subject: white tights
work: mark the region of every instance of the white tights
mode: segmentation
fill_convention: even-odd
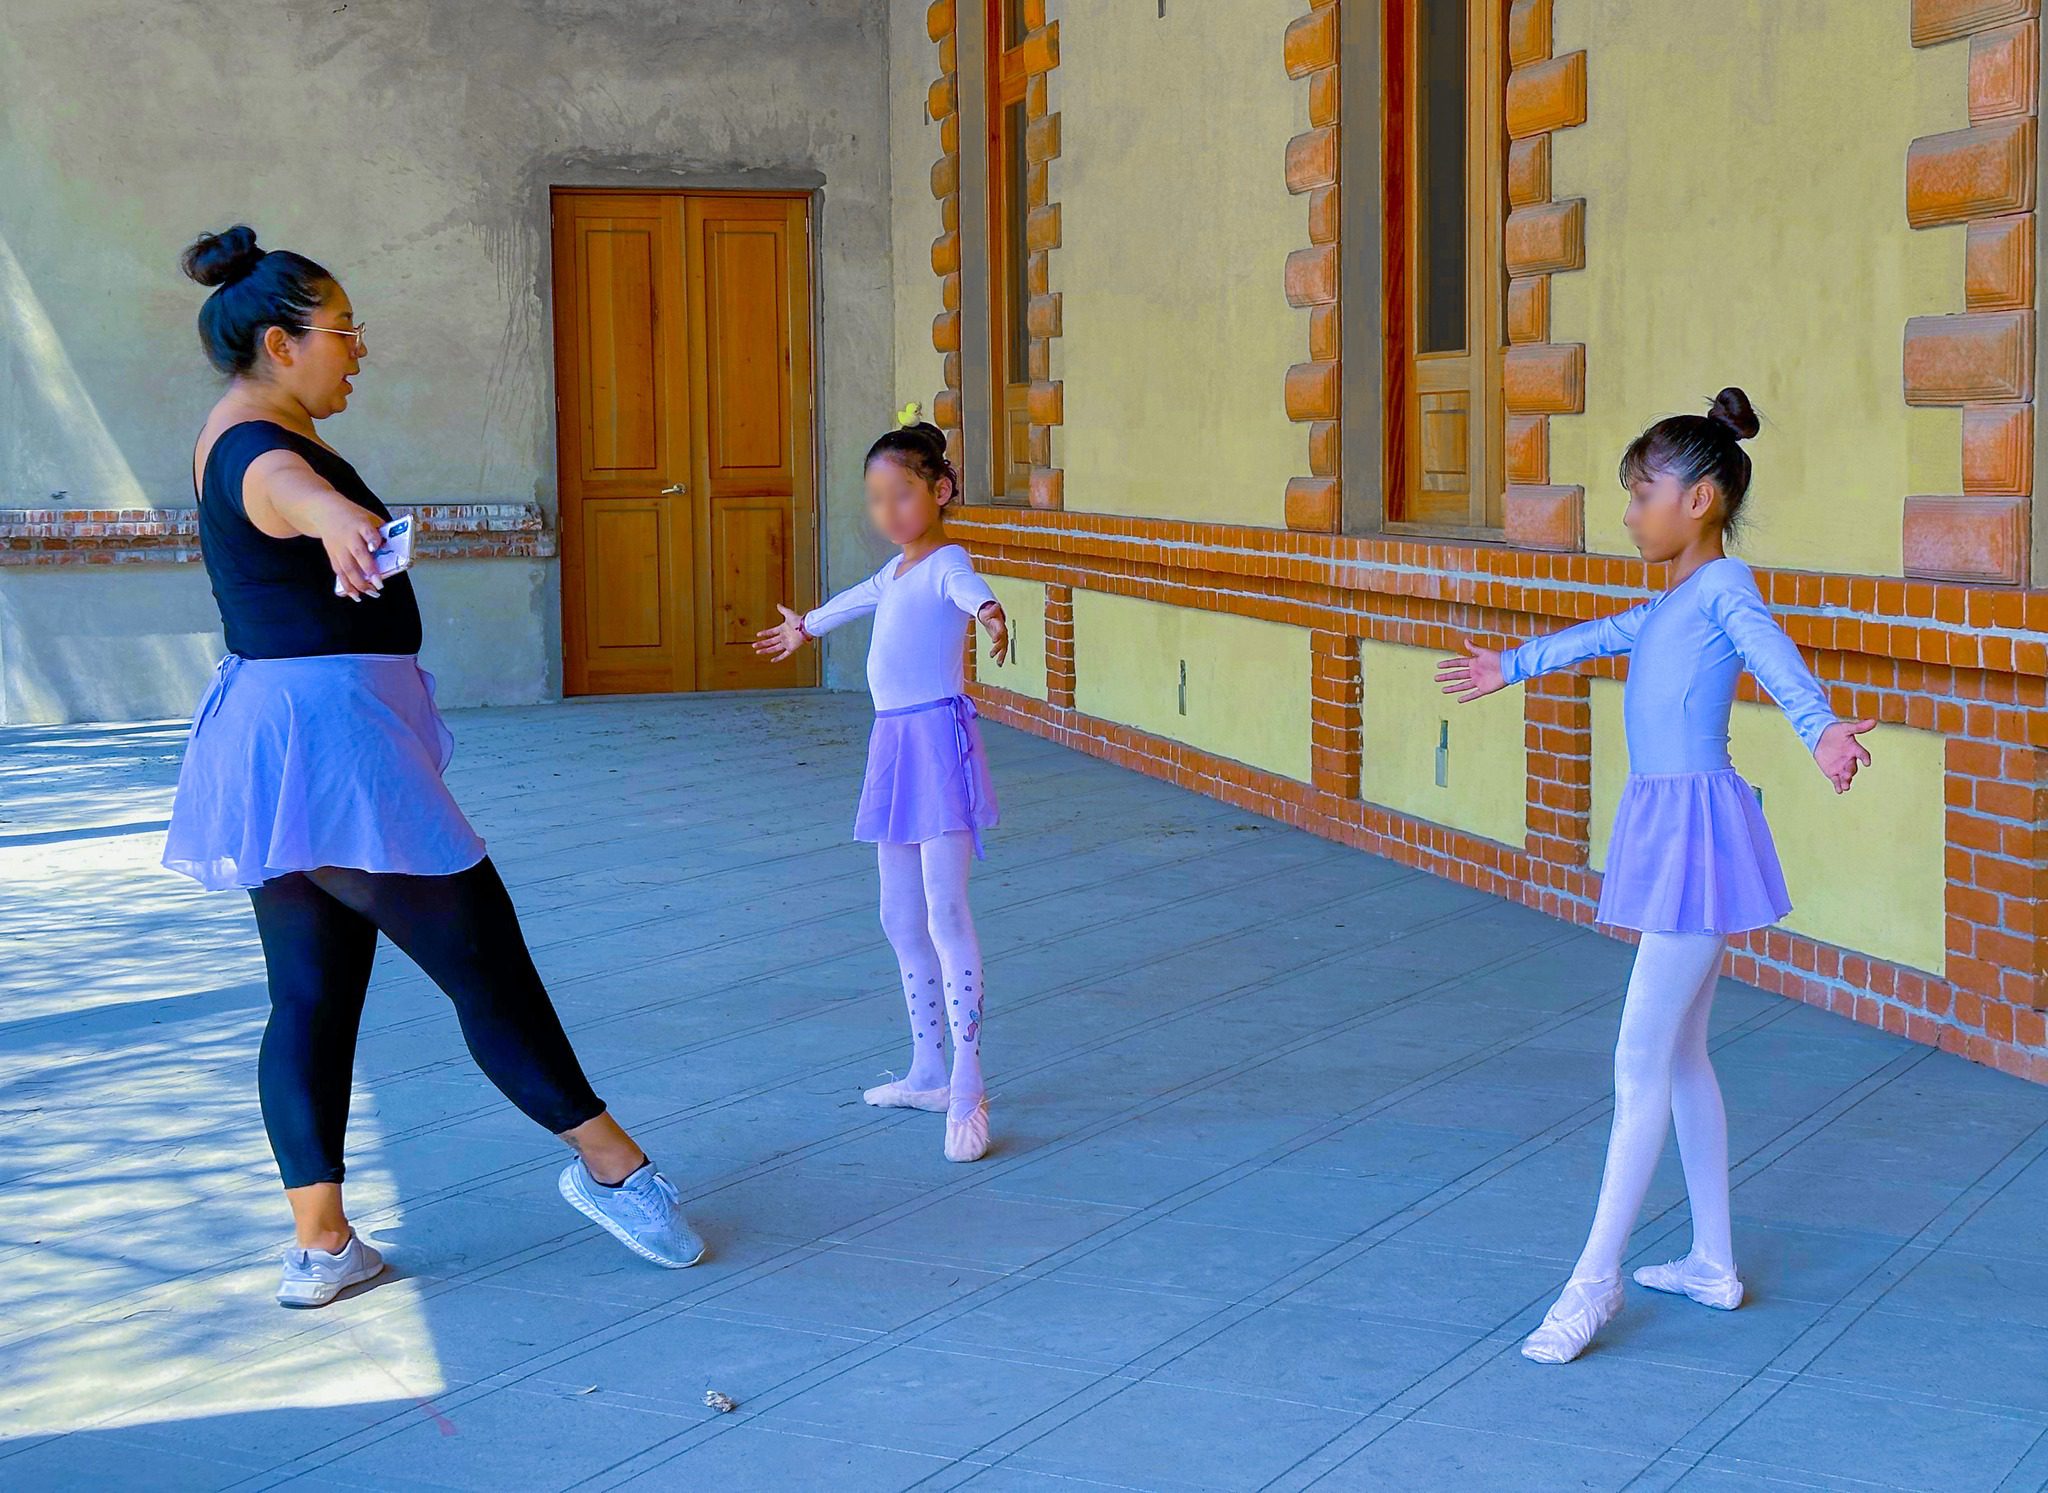
[[[1724,944],[1720,934],[1644,933],[1628,984],[1615,1056],[1615,1100],[1611,1133],[1596,1215],[1572,1279],[1590,1281],[1615,1279],[1663,1149],[1669,1119],[1675,1125],[1691,1210],[1693,1230],[1692,1258],[1707,1267],[1732,1274],[1725,1109],[1707,1048],[1708,1023]]]
[[[983,983],[980,951],[968,899],[968,879],[973,853],[971,835],[951,832],[921,844],[879,843],[877,848],[881,890],[880,919],[900,964],[913,1039],[913,1065],[903,1081],[909,1089],[934,1089],[947,1084],[942,1033],[950,1029],[954,1051],[948,1112],[957,1117],[972,1113],[984,1093],[979,1044]]]

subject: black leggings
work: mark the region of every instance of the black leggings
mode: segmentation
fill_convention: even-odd
[[[259,1056],[259,1095],[269,1140],[286,1188],[341,1181],[355,1047],[379,930],[413,960],[453,1002],[468,1049],[483,1072],[524,1114],[551,1132],[563,1133],[603,1114],[532,962],[508,893],[488,857],[469,870],[449,876],[417,876],[328,868],[278,877],[250,890],[269,976],[270,1013]]]

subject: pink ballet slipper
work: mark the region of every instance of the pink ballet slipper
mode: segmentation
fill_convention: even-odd
[[[1664,1264],[1641,1267],[1634,1272],[1634,1280],[1644,1287],[1666,1293],[1686,1295],[1695,1302],[1721,1310],[1732,1310],[1739,1306],[1744,1296],[1743,1283],[1733,1272],[1706,1265],[1689,1255],[1683,1259]]]
[[[1571,1279],[1541,1325],[1525,1339],[1520,1352],[1532,1361],[1561,1364],[1572,1361],[1585,1350],[1599,1330],[1615,1317],[1623,1303],[1623,1288],[1617,1279],[1594,1281]]]

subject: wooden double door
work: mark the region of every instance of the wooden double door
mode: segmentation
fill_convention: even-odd
[[[557,414],[566,693],[573,695],[777,687],[817,682],[815,649],[779,665],[764,663],[750,649],[756,631],[777,621],[776,602],[811,606],[817,582],[808,200],[800,195],[557,190],[553,196]]]

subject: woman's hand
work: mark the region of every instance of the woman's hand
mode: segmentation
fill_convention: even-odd
[[[978,618],[990,638],[990,657],[997,666],[1002,666],[1007,660],[1010,650],[1010,640],[1006,614],[1000,604],[992,601],[983,606],[978,614]]]
[[[1469,703],[1504,688],[1500,651],[1482,647],[1467,638],[1463,644],[1467,657],[1441,659],[1435,677],[1442,687],[1442,693],[1454,696],[1461,703]]]
[[[1859,767],[1869,765],[1873,758],[1857,738],[1874,729],[1876,723],[1872,718],[1854,722],[1838,721],[1826,728],[1813,750],[1816,763],[1833,784],[1838,794],[1848,792]]]
[[[330,505],[331,511],[322,515],[318,533],[336,578],[336,593],[359,602],[366,595],[381,595],[383,581],[376,571],[374,554],[384,543],[380,520],[372,513],[344,499]]]
[[[760,630],[753,646],[755,652],[777,662],[785,660],[795,653],[811,637],[804,629],[802,615],[781,604],[777,605],[783,619],[777,626]]]

